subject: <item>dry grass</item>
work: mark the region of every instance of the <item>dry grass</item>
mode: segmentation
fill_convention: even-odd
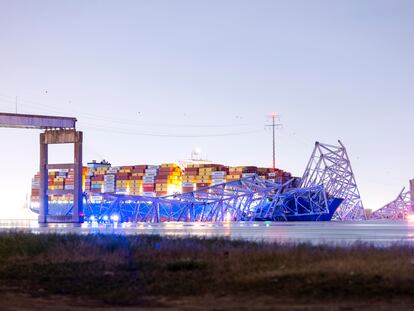
[[[0,235],[0,286],[20,292],[38,296],[59,295],[83,297],[117,305],[141,305],[149,303],[146,297],[159,297],[170,299],[181,299],[185,297],[225,296],[244,297],[276,297],[280,299],[300,301],[361,301],[379,299],[389,300],[414,299],[414,249],[407,246],[396,246],[385,248],[376,248],[369,245],[355,244],[348,247],[314,246],[306,244],[286,245],[232,241],[224,239],[172,238],[155,236],[79,235],[36,235],[11,233]]]

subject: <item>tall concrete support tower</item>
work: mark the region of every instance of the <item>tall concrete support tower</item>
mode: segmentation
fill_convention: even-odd
[[[83,221],[81,215],[83,214],[82,203],[82,153],[83,133],[73,129],[65,130],[48,130],[40,134],[40,164],[39,168],[40,176],[40,198],[39,221],[40,224],[46,224],[49,222],[66,222],[79,223]],[[74,190],[48,190],[48,169],[73,169],[74,173]],[[72,214],[58,218],[49,216],[48,203],[48,199],[49,195],[62,195],[65,194],[73,194],[73,207]],[[74,159],[73,163],[65,164],[48,164],[48,144],[74,144]]]

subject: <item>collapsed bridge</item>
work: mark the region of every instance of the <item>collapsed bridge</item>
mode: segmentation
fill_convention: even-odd
[[[274,221],[307,221],[330,220],[332,217],[337,220],[356,220],[365,219],[365,214],[355,179],[345,147],[340,142],[338,147],[317,142],[308,165],[302,178],[293,178],[283,183],[278,183],[267,180],[255,175],[223,183],[188,192],[158,197],[135,195],[102,193],[98,194],[84,193],[84,216],[87,221],[95,220],[104,222],[112,220],[134,222],[167,222],[172,221],[191,222],[195,221],[204,222],[247,221],[265,220]],[[61,215],[51,215],[51,219],[57,221],[72,218],[73,209],[69,203],[66,208],[66,212]]]

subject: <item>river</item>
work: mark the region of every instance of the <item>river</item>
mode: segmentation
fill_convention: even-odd
[[[0,220],[0,232],[25,232],[37,234],[44,233],[53,233],[64,234],[68,233],[81,234],[121,234],[125,235],[146,234],[157,234],[165,236],[225,237],[233,239],[238,239],[258,241],[287,243],[294,242],[306,242],[314,244],[330,244],[347,245],[356,242],[370,243],[381,246],[397,243],[402,243],[414,246],[414,222],[402,221],[371,221],[349,222],[251,222],[225,223],[162,223],[158,224],[148,223],[108,225],[100,224],[84,224],[80,227],[75,227],[71,225],[57,224],[52,224],[47,227],[39,227],[36,221],[26,220]]]

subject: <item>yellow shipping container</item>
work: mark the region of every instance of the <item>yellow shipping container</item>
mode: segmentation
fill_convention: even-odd
[[[242,172],[243,168],[241,167],[229,167],[229,170],[232,171]]]
[[[196,181],[198,182],[200,180],[211,180],[211,176],[197,176]]]
[[[241,177],[241,175],[227,175],[227,178],[230,179],[240,179]]]
[[[169,168],[173,168],[178,167],[178,165],[174,163],[164,163],[166,164],[161,164],[160,167]]]
[[[200,172],[198,176],[211,176],[212,172],[210,171],[206,172]]]
[[[166,183],[156,183],[156,186],[163,186],[167,187],[169,185]]]
[[[211,172],[213,171],[213,168],[209,167],[210,168],[200,168],[199,171],[200,173]]]
[[[195,181],[196,177],[194,176],[183,176],[182,179],[183,182],[191,182]]]
[[[129,185],[141,185],[142,183],[142,181],[140,180],[132,180],[128,182],[131,184]]]

